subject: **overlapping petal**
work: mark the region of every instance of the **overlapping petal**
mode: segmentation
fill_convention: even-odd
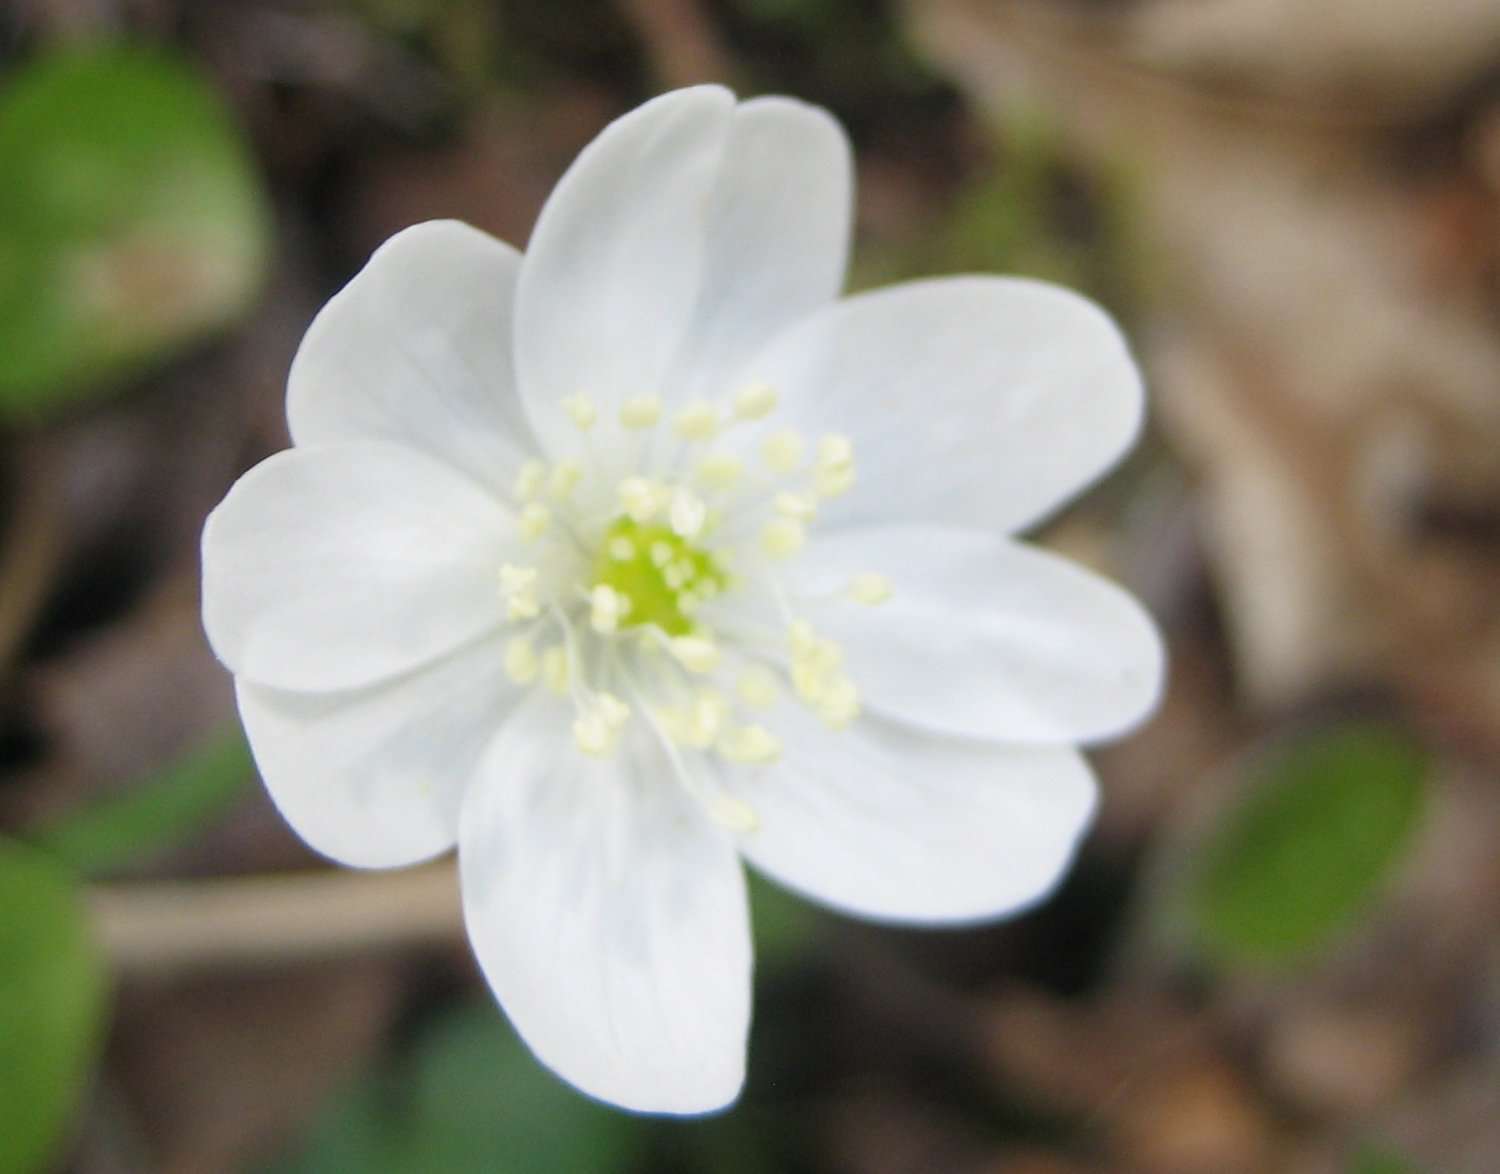
[[[360,687],[414,668],[494,628],[503,618],[496,574],[514,534],[506,509],[471,480],[411,448],[368,442],[290,449],[274,455],[245,474],[206,521],[202,543],[204,624],[215,653],[235,674],[260,684],[297,691],[337,690]]]
[[[788,422],[812,435],[831,433],[852,436],[858,464],[858,482],[848,494],[828,503],[822,518],[827,525],[921,521],[1016,532],[1037,522],[1110,468],[1133,442],[1142,420],[1143,396],[1139,373],[1115,324],[1092,302],[1059,287],[1025,279],[970,276],[907,283],[848,298],[818,312],[782,334],[744,368],[743,377],[766,380],[781,390]]]
[[[518,688],[496,669],[503,661],[502,639],[493,635],[399,678],[359,690],[321,694],[292,693],[237,681],[237,704],[259,771],[277,808],[300,837],[318,852],[348,866],[379,868],[408,865],[448,850],[457,842],[460,805],[484,751],[518,698]]]
[[[868,707],[942,734],[998,741],[1037,744],[1088,742],[1121,734],[1141,720],[1156,704],[1164,675],[1164,652],[1152,619],[1127,592],[1070,562],[1040,549],[980,532],[921,526],[882,526],[853,529],[820,537],[799,560],[793,571],[798,589],[823,599],[807,609],[817,629],[838,642]],[[872,608],[837,598],[855,574],[884,572],[894,589],[889,601]]]
[[[496,742],[462,810],[460,864],[466,925],[485,976],[522,1037],[543,1062],[589,1094],[638,1111],[693,1114],[721,1107],[736,1096],[743,1079],[750,996],[751,946],[742,872],[732,845],[691,803],[665,771],[665,763],[641,743],[626,748],[615,759],[595,760],[567,751],[569,709],[547,696],[524,704]]]
[[[289,379],[287,411],[293,439],[299,445],[373,439],[415,447],[501,491],[509,490],[518,466],[536,448],[515,385],[511,330],[514,294],[522,260],[516,250],[478,230],[456,221],[433,221],[408,228],[381,245],[358,275],[318,313],[299,349]]]
[[[761,826],[743,839],[742,851],[755,866],[788,886],[837,909],[869,918],[918,924],[982,920],[1016,912],[1048,894],[1066,868],[1094,810],[1096,786],[1083,758],[1071,748],[998,746],[934,737],[873,716],[835,735],[803,711],[776,714],[784,745],[783,759],[759,778],[740,782],[736,792],[756,810]]]
[[[664,390],[673,401],[720,398],[737,390],[726,381],[777,332],[837,298],[847,265],[853,206],[853,168],[848,140],[838,123],[823,109],[785,97],[762,97],[736,106],[707,216],[702,276],[687,340]]]
[[[522,265],[515,317],[517,370],[527,412],[543,444],[559,454],[571,452],[574,437],[560,403],[571,394],[586,394],[610,414],[628,397],[662,391],[693,320],[704,260],[706,222],[734,112],[734,95],[719,86],[699,86],[662,95],[612,123],[581,154],[560,181],[541,212]]]

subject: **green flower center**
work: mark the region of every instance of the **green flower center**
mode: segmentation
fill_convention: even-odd
[[[620,628],[654,624],[671,636],[687,635],[696,627],[692,615],[696,608],[719,594],[728,584],[728,575],[710,553],[662,525],[640,523],[625,515],[615,520],[606,531],[594,570],[593,585],[609,587],[630,602],[629,610],[619,621]]]

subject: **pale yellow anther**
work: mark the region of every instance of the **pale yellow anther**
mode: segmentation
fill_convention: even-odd
[[[620,535],[609,540],[607,547],[610,557],[616,561],[627,562],[634,560],[637,554],[636,545],[630,538]]]
[[[857,602],[871,606],[879,605],[891,598],[892,590],[889,582],[886,577],[877,573],[869,572],[856,575],[851,581],[848,589],[850,597]]]
[[[667,495],[663,487],[648,479],[641,477],[630,477],[621,482],[617,491],[622,510],[633,520],[639,524],[645,524],[655,517],[665,503]]]
[[[740,480],[744,470],[743,461],[729,453],[711,453],[699,462],[694,473],[699,483],[710,489],[723,491],[732,488]]]
[[[606,584],[597,584],[590,593],[590,625],[599,634],[611,634],[618,630],[619,624],[632,609],[632,602],[627,595]]]
[[[660,398],[655,395],[641,395],[629,399],[620,407],[619,418],[622,425],[630,429],[647,429],[655,426],[661,417],[662,407]]]
[[[509,679],[518,684],[527,684],[535,680],[540,670],[540,662],[532,643],[527,637],[515,637],[507,643],[504,658],[504,669]]]
[[[588,397],[582,394],[575,394],[562,399],[562,407],[573,423],[580,431],[587,432],[594,426],[598,417],[597,405]]]
[[[741,702],[750,708],[759,709],[769,709],[775,706],[779,696],[779,691],[774,673],[761,666],[751,666],[741,675],[736,686],[736,692]]]
[[[738,834],[749,834],[759,830],[760,820],[754,809],[746,802],[730,795],[720,793],[713,796],[709,804],[709,813],[711,818],[727,830]]]
[[[582,480],[583,468],[577,461],[569,459],[558,462],[554,467],[548,481],[548,492],[553,496],[560,499],[569,497]]]
[[[524,462],[518,472],[514,486],[514,495],[518,500],[529,501],[539,496],[545,487],[547,476],[547,467],[542,461],[533,459]]]
[[[678,436],[687,440],[699,441],[710,439],[718,433],[720,423],[718,410],[711,404],[704,402],[696,402],[681,410],[674,419],[674,429]]]
[[[685,615],[690,616],[696,613],[701,606],[702,598],[697,592],[690,590],[683,590],[676,597],[676,604],[679,610]]]
[[[826,435],[819,440],[814,477],[815,491],[822,497],[834,497],[846,492],[854,484],[856,475],[852,442],[847,437],[839,435]]]
[[[829,725],[837,729],[847,725],[859,712],[858,692],[853,683],[841,670],[843,652],[835,642],[818,636],[804,620],[790,625],[789,634],[792,655],[791,678],[798,695]]]
[[[844,729],[860,712],[858,691],[848,676],[838,675],[830,681],[815,705],[819,717],[829,726],[835,729]]]
[[[530,502],[519,512],[518,529],[524,540],[531,541],[538,539],[548,530],[551,519],[551,512],[546,506],[538,502]]]
[[[662,576],[665,583],[670,590],[674,592],[678,591],[685,586],[691,577],[691,565],[679,562],[672,562],[662,569]]]
[[[665,733],[676,744],[701,749],[711,747],[718,736],[728,712],[728,706],[723,696],[715,691],[706,689],[698,692],[689,704],[660,710],[658,717]]]
[[[767,466],[775,472],[784,474],[794,472],[802,463],[806,447],[805,439],[798,432],[787,430],[773,434],[765,440],[762,450],[762,456]]]
[[[761,547],[771,557],[780,559],[794,556],[805,544],[806,534],[804,526],[798,521],[788,518],[778,518],[766,524],[761,533]]]
[[[766,764],[778,760],[782,751],[782,744],[774,734],[762,725],[754,724],[728,729],[718,738],[717,749],[723,757],[734,762],[752,765]]]
[[[508,618],[514,620],[534,618],[540,611],[540,603],[538,595],[539,574],[536,568],[517,566],[507,563],[500,568],[500,594],[506,605]]]
[[[658,541],[651,544],[649,551],[649,558],[653,565],[659,569],[663,569],[673,560],[675,553],[673,548],[668,542]]]
[[[563,694],[568,691],[571,675],[568,656],[565,647],[561,644],[553,644],[543,650],[540,659],[540,674],[543,684],[551,691],[557,694]]]
[[[734,396],[734,413],[740,420],[756,420],[764,418],[774,410],[778,399],[775,389],[763,382],[755,382],[742,387]]]
[[[810,521],[815,517],[817,510],[817,501],[807,495],[788,492],[780,492],[775,495],[773,506],[777,513],[786,518],[805,523]]]
[[[596,757],[608,757],[616,751],[620,734],[628,722],[631,709],[622,701],[610,693],[600,693],[593,700],[591,706],[574,721],[572,728],[576,743],[585,754]]]
[[[681,537],[688,539],[696,538],[702,531],[707,518],[707,507],[703,500],[690,490],[683,488],[678,488],[672,492],[671,501],[668,513],[669,523],[673,531]]]
[[[713,639],[698,634],[671,638],[668,643],[668,648],[674,658],[690,672],[702,674],[711,672],[719,663],[719,650]]]

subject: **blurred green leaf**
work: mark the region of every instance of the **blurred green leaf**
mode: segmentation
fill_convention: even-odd
[[[187,754],[168,768],[116,796],[67,815],[33,833],[30,841],[86,875],[108,873],[158,854],[192,837],[240,796],[254,775],[254,765],[244,738],[237,729]]]
[[[627,1167],[644,1136],[644,1121],[593,1103],[549,1074],[511,1033],[499,1009],[488,1002],[450,1013],[425,1033],[403,1065],[366,1076],[335,1100],[316,1125],[307,1145],[294,1160],[275,1167],[277,1174],[406,1174],[411,1171],[441,1171],[445,1174],[523,1174],[544,1170],[552,1174],[612,1174]]]
[[[268,253],[269,219],[264,194],[241,137],[217,97],[195,70],[164,51],[112,46],[65,50],[39,58],[12,74],[0,92],[0,345],[0,418],[31,418],[108,388],[110,384],[230,323],[247,308],[260,284]]]
[[[1419,1174],[1418,1167],[1401,1155],[1385,1147],[1365,1147],[1355,1156],[1348,1168],[1348,1174]]]
[[[763,972],[794,961],[804,953],[814,938],[819,918],[816,909],[805,900],[747,870],[747,881],[751,905],[757,969]]]
[[[1230,962],[1285,963],[1320,946],[1371,900],[1410,840],[1422,811],[1427,763],[1422,750],[1398,729],[1357,723],[1300,737],[1263,755],[1249,767],[1245,797],[1205,843],[1189,881],[1189,912],[1200,942],[1212,954]]]
[[[104,1016],[106,983],[103,964],[92,939],[86,913],[74,878],[59,863],[25,846],[0,839],[0,1021],[0,1174],[23,1174],[48,1168],[85,1087],[99,1045]]]

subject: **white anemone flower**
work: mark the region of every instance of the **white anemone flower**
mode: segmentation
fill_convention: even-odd
[[[423,223],[393,236],[314,320],[291,369],[287,408],[293,445],[246,472],[207,521],[203,539],[205,625],[214,650],[235,676],[239,709],[266,787],[289,824],[318,852],[353,867],[402,867],[457,848],[466,927],[486,979],[521,1036],[543,1063],[590,1095],[639,1111],[697,1114],[730,1103],[743,1085],[753,955],[741,860],[789,888],[846,913],[903,924],[971,923],[1024,910],[1055,886],[1093,812],[1096,786],[1077,745],[1122,734],[1153,708],[1164,675],[1161,642],[1147,614],[1121,589],[1015,537],[1098,477],[1134,442],[1144,408],[1140,378],[1116,326],[1088,300],[1034,280],[951,276],[840,298],[851,226],[851,156],[844,133],[826,111],[778,96],[744,101],[708,85],[665,94],[612,123],[580,156],[546,202],[525,255],[460,222]]]

